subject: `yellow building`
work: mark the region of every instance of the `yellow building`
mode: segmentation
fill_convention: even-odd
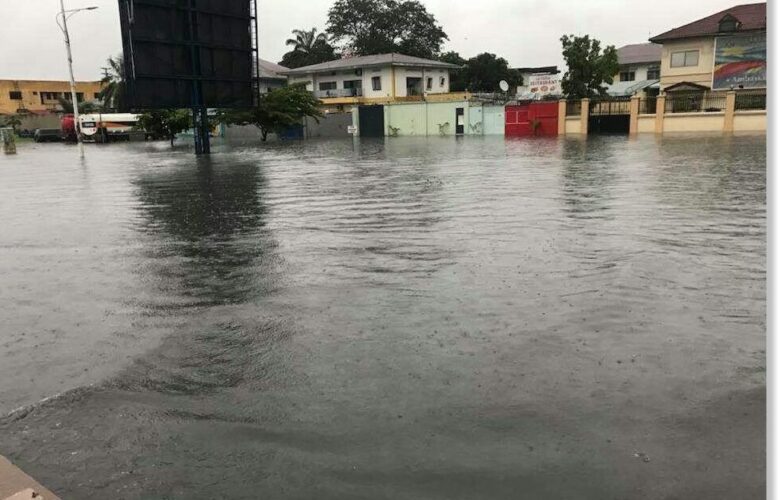
[[[58,98],[62,97],[68,100],[71,98],[69,81],[23,80],[0,80],[0,114],[16,114],[54,112],[61,110],[59,105]],[[91,101],[97,98],[101,88],[101,81],[94,81],[90,82],[76,82],[77,97],[78,101]]]
[[[766,26],[766,3],[755,3],[733,7],[653,37],[649,41],[662,45],[660,75],[661,91],[699,91],[765,88],[766,54],[765,40]]]

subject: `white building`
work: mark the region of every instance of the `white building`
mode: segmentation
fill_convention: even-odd
[[[275,88],[279,88],[285,86],[287,83],[287,76],[281,73],[289,70],[289,68],[258,58],[259,82],[260,93],[264,94]]]
[[[450,71],[459,67],[452,64],[394,53],[346,58],[294,69],[283,72],[288,78],[289,84],[303,83],[326,105],[362,104],[383,103],[398,101],[424,100],[429,96],[449,94],[450,90]]]

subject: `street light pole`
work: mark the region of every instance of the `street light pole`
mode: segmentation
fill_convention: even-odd
[[[77,96],[72,60],[72,55],[69,34],[67,26],[67,13],[74,13],[83,10],[93,10],[98,7],[91,7],[66,11],[64,5],[64,0],[60,0],[61,10],[59,14],[62,18],[62,24],[59,25],[64,35],[66,48],[70,79],[71,98],[74,112],[74,128],[76,135],[80,158],[84,158],[84,149],[80,131],[79,114]]]

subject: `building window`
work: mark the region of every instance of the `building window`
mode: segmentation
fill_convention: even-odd
[[[441,78],[440,76],[440,87],[445,87],[446,83],[446,78],[442,76]]]
[[[337,88],[337,82],[333,81],[334,82],[320,82],[319,85],[319,90],[321,91],[334,90]]]
[[[685,51],[673,52],[671,55],[671,67],[693,67],[698,66],[699,60],[699,50],[689,50]]]
[[[647,80],[656,80],[660,79],[660,68],[658,67],[649,67],[647,71]]]
[[[343,83],[343,88],[346,89],[361,89],[362,87],[362,80],[345,80]]]
[[[22,92],[20,91],[10,91],[9,94],[9,98],[12,100],[22,100]]]
[[[432,90],[433,86],[433,78],[429,77],[428,76],[426,83],[426,90]]]
[[[375,91],[380,91],[382,90],[381,81],[381,77],[377,76],[373,76],[375,77],[372,77],[372,90]]]
[[[99,93],[94,93],[94,99],[100,99],[100,93],[98,92]]]
[[[624,72],[620,72],[620,80],[621,82],[625,82],[634,81],[635,79],[635,71],[622,71]]]
[[[739,21],[734,17],[728,14],[722,18],[719,23],[719,32],[731,32],[736,31],[739,27]]]

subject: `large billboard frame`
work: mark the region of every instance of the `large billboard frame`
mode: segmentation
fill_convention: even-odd
[[[724,35],[715,37],[713,41],[713,65],[711,87],[713,91],[717,91],[741,89],[766,89],[766,68],[767,64],[766,55],[766,31],[754,31],[756,32],[736,33],[732,35]],[[758,38],[763,39],[763,66],[764,76],[763,85],[752,85],[748,86],[736,82],[730,83],[719,84],[716,75],[719,63],[719,57],[725,57],[722,51],[718,50],[723,48],[721,43],[738,41],[748,39],[755,39]],[[745,62],[754,61],[759,61],[756,59],[750,59],[744,58]],[[755,67],[742,72],[743,76],[748,70],[760,67],[753,65]]]
[[[210,152],[207,108],[238,108],[255,106],[259,98],[258,30],[256,0],[118,0],[125,67],[126,96],[134,109],[159,109],[192,108],[196,155]]]

